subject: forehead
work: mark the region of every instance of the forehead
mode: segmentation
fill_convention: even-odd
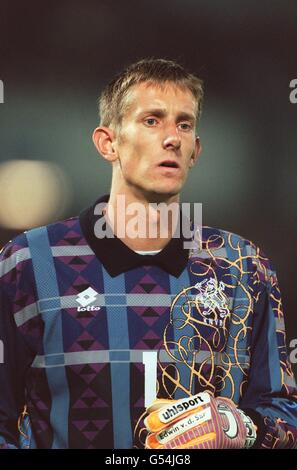
[[[196,115],[197,109],[197,102],[190,90],[174,84],[175,83],[164,83],[160,84],[147,82],[142,82],[142,83],[135,85],[129,90],[124,103],[125,115],[137,114],[146,110],[160,108],[176,114],[181,113],[187,113]]]

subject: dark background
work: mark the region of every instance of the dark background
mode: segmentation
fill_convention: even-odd
[[[297,162],[296,116],[297,106],[289,102],[289,82],[297,76],[296,52],[297,40],[297,5],[295,0],[134,0],[40,1],[12,2],[0,0],[0,78],[4,84],[4,103],[0,105],[0,162],[22,159],[48,161],[57,164],[64,176],[68,192],[61,211],[51,215],[46,222],[76,214],[101,194],[108,192],[111,172],[109,166],[98,157],[91,141],[91,132],[98,123],[96,101],[101,89],[114,74],[131,62],[149,56],[176,59],[205,80],[205,102],[199,134],[203,145],[203,153],[197,166],[192,172],[181,200],[203,202],[203,223],[238,233],[259,245],[273,262],[278,274],[286,317],[288,347],[291,340],[297,338],[296,305],[296,281],[297,189],[296,178]],[[24,228],[7,228],[3,223],[0,227],[0,245],[4,244]]]

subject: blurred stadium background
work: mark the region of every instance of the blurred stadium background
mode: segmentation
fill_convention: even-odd
[[[297,3],[291,0],[152,0],[87,0],[83,2],[78,0],[9,2],[2,0],[0,6],[0,77],[4,85],[4,102],[0,106],[0,245],[4,244],[22,230],[76,214],[101,194],[108,192],[111,172],[109,167],[96,153],[91,140],[91,134],[98,121],[96,101],[101,89],[114,74],[132,61],[149,56],[177,59],[205,80],[206,97],[200,129],[203,153],[197,166],[191,173],[182,201],[203,202],[203,223],[233,231],[257,243],[272,260],[277,270],[286,314],[287,342],[297,337],[296,306],[297,262],[297,185],[296,181],[297,167],[296,105],[289,103],[289,81],[297,77],[296,55],[297,33]]]

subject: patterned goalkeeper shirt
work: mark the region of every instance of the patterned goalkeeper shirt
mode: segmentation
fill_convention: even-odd
[[[124,448],[143,447],[146,434],[143,424],[145,408],[155,397],[177,399],[204,391],[231,399],[253,419],[258,428],[256,447],[273,448],[291,448],[297,446],[297,397],[294,379],[286,351],[284,320],[276,275],[265,255],[252,243],[235,234],[203,226],[201,245],[194,252],[183,248],[183,238],[173,238],[162,251],[154,255],[140,255],[131,250],[118,238],[96,238],[93,227],[99,218],[94,213],[95,204],[109,201],[106,195],[78,217],[31,230],[18,236],[4,247],[0,255],[0,338],[4,353],[0,366],[0,447],[61,448]]]

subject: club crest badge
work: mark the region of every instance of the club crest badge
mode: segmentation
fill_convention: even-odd
[[[223,322],[226,317],[230,315],[229,304],[228,298],[224,291],[226,286],[222,281],[218,282],[216,278],[208,278],[210,279],[205,279],[201,282],[197,282],[193,287],[199,292],[196,294],[195,301],[203,308],[199,308],[200,313],[204,318],[204,322],[208,324],[219,326],[223,326]]]

